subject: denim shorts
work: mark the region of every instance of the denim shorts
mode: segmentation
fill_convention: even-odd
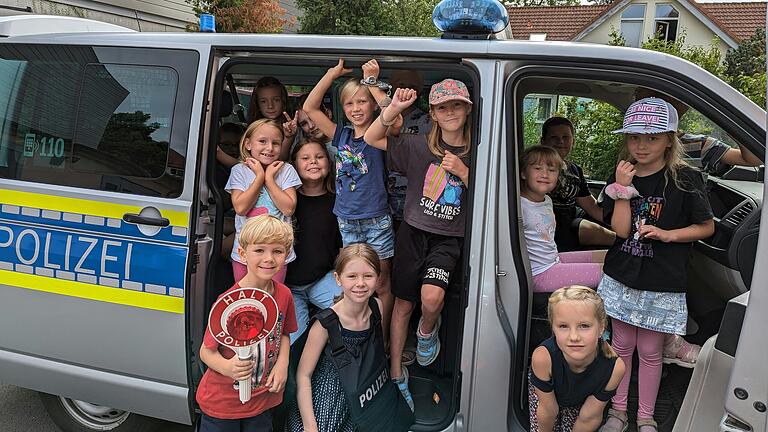
[[[360,219],[351,219],[337,218],[342,240],[344,246],[355,243],[366,243],[372,247],[378,254],[381,259],[387,259],[394,256],[394,234],[391,216],[389,214],[379,217]]]

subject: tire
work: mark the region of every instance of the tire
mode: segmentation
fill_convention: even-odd
[[[106,432],[155,432],[161,423],[160,421],[129,412],[44,393],[38,393],[52,421],[64,432]]]

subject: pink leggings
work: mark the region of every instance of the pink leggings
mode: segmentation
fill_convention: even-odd
[[[593,251],[575,251],[559,253],[560,262],[554,265],[545,271],[533,277],[533,292],[539,292],[550,293],[562,287],[572,285],[581,285],[596,289],[602,276],[602,263],[592,263]]]
[[[612,347],[624,362],[626,371],[617,389],[616,395],[612,399],[613,410],[626,411],[630,380],[631,381],[633,353],[637,347],[639,361],[638,386],[639,402],[637,418],[653,418],[654,411],[661,378],[663,345],[665,334],[651,330],[643,329],[616,319],[612,319]]]
[[[247,267],[246,265],[233,260],[232,265],[234,276],[234,280],[239,283],[247,274]],[[287,271],[287,265],[284,265],[281,269],[273,278],[277,282],[284,283]]]

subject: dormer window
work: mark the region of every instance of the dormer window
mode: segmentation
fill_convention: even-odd
[[[668,41],[675,41],[677,34],[679,16],[679,12],[670,4],[657,4],[656,9],[654,25],[654,37]]]
[[[625,8],[621,15],[621,33],[625,40],[627,46],[634,47],[640,47],[643,34],[643,30],[645,13],[645,4],[632,4]]]

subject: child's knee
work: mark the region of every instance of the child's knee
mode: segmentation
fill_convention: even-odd
[[[428,285],[422,286],[421,299],[422,305],[428,309],[433,310],[441,308],[444,300],[445,293],[443,289],[436,286]]]

